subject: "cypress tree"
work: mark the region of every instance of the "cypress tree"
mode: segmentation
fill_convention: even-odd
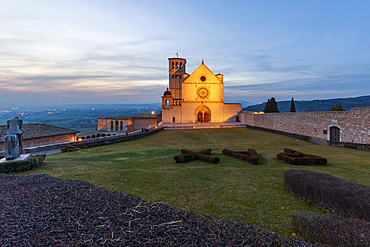
[[[291,102],[290,112],[296,112],[294,101],[293,96]]]
[[[345,111],[343,108],[343,106],[340,101],[337,105],[333,106],[330,107],[329,111]]]
[[[274,97],[273,96],[270,100],[269,98],[265,106],[264,111],[266,113],[276,113],[274,112],[278,113],[279,111],[277,107],[277,102],[276,102]]]

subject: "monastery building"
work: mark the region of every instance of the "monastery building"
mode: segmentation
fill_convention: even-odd
[[[191,74],[186,73],[186,59],[182,58],[169,58],[169,86],[162,96],[162,121],[165,127],[178,124],[186,124],[199,125],[207,123],[238,123],[240,118],[239,114],[242,110],[242,104],[232,104],[224,103],[224,91],[223,74],[215,74],[203,63]]]

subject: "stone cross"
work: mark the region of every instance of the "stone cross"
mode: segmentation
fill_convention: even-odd
[[[7,121],[7,130],[5,134],[4,141],[5,141],[4,150],[4,157],[8,160],[14,159],[20,157],[22,153],[22,130],[21,132],[22,124],[22,120],[19,119],[19,117],[15,117],[12,119]]]

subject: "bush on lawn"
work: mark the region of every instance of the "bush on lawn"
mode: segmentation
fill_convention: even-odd
[[[370,246],[370,222],[357,219],[346,218],[330,215],[322,215],[306,213],[302,213],[298,214],[292,215],[292,224],[295,232],[307,241],[316,242],[333,246],[342,246],[365,247]]]
[[[40,155],[34,156],[26,160],[16,161],[4,162],[0,163],[0,173],[18,172],[32,170],[41,164],[42,164],[45,159],[46,155],[44,154]]]
[[[350,217],[361,219],[369,221],[370,219],[370,187],[341,179],[335,177],[331,175],[308,171],[302,170],[289,170],[284,173],[284,179],[286,188],[291,192],[295,194],[320,205],[328,209],[333,210]]]

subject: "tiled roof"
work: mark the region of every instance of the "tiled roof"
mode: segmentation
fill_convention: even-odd
[[[118,119],[122,120],[135,119],[152,118],[154,118],[158,117],[154,114],[136,114],[138,115],[130,116],[121,116],[115,117],[99,118],[100,119],[115,119],[120,120]]]
[[[27,139],[40,138],[44,137],[61,135],[66,134],[75,134],[79,132],[79,131],[49,125],[39,124],[23,124],[21,131],[22,131],[23,135],[23,139]],[[7,130],[7,126],[6,125],[2,125],[1,127],[0,125],[0,142],[4,142],[3,138]]]
[[[138,114],[136,115],[135,115],[132,117],[136,119],[141,118],[154,118],[158,117],[154,114]]]

